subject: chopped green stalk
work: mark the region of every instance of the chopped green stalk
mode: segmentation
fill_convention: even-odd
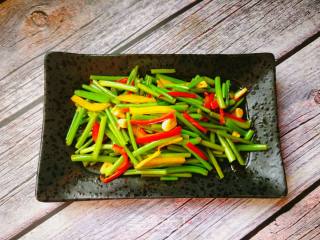
[[[129,147],[124,146],[124,148],[126,152],[129,157],[129,158],[134,166],[135,166],[139,163],[138,162],[135,157],[134,157],[132,153],[128,148]]]
[[[148,86],[154,82],[154,78],[153,77],[149,75],[145,75],[145,81],[147,86]]]
[[[247,131],[243,130],[242,128],[238,127],[238,125],[234,123],[235,122],[230,120],[232,119],[226,119],[226,126],[227,126],[234,131],[238,132],[240,135],[245,136],[247,135]]]
[[[111,167],[106,169],[104,173],[106,175],[104,176],[109,176],[111,175],[117,170],[124,160],[123,156],[120,156],[113,164]]]
[[[252,144],[252,142],[248,140],[241,138],[233,136],[229,134],[224,131],[220,130],[218,130],[215,132],[219,135],[233,140],[236,141],[248,144]]]
[[[239,127],[245,129],[249,129],[251,125],[251,121],[249,120],[248,120],[244,122],[237,121],[230,118],[226,117],[227,118],[232,122],[238,126]]]
[[[209,171],[213,170],[212,169],[212,166],[206,161],[202,159],[199,155],[194,152],[185,145],[184,144],[185,149],[189,151],[197,160],[199,160],[202,165]]]
[[[116,95],[115,95],[109,90],[100,85],[96,80],[93,80],[93,85],[100,89],[103,93],[107,95],[111,100],[112,101],[115,103],[119,103],[121,101],[116,100]]]
[[[126,145],[126,142],[121,132],[117,127],[117,123],[114,116],[110,111],[111,110],[107,109],[105,111],[110,123],[109,125],[108,125],[110,129],[113,133],[120,143],[121,147],[122,146]]]
[[[93,139],[92,138],[88,138],[90,139],[85,143],[78,149],[75,151],[75,154],[79,154],[81,150],[86,149],[91,143],[92,145]]]
[[[183,112],[187,110],[189,106],[185,104],[180,104],[178,105],[171,105],[170,107],[175,110],[179,112]]]
[[[116,88],[117,89],[129,91],[133,92],[137,92],[139,90],[136,87],[126,84],[116,82],[108,81],[101,80],[100,82],[99,80],[99,84],[104,87]]]
[[[127,145],[128,140],[129,142],[129,137],[125,129],[121,129],[121,132],[124,139]]]
[[[243,97],[237,101],[236,102],[233,106],[233,107],[228,110],[228,112],[232,112],[243,102],[245,98]]]
[[[88,162],[108,162],[112,163],[116,161],[118,159],[115,157],[101,155],[96,159],[95,160],[91,154],[86,154],[84,155],[71,155],[71,160],[77,162],[75,161]]]
[[[188,86],[190,90],[192,88],[193,88],[198,84],[203,81],[202,77],[201,77],[198,75],[196,75],[196,77],[192,79]]]
[[[148,169],[142,170],[131,169],[127,170],[124,174],[125,175],[165,175],[167,174],[167,170],[165,169]]]
[[[252,144],[250,145],[236,145],[237,150],[240,151],[247,151],[251,152],[258,151],[263,151],[268,150],[268,146],[265,144]]]
[[[220,166],[214,156],[210,149],[207,148],[206,151],[207,149],[207,153],[210,160],[212,164],[215,168],[220,179],[224,178],[224,175],[220,167]]]
[[[197,159],[191,159],[189,160],[188,160],[184,163],[187,164],[201,164],[201,162]]]
[[[109,127],[110,128],[105,130],[105,131],[107,135],[111,140],[112,142],[118,145],[122,145],[121,144],[115,136],[111,130],[108,130],[111,128]]]
[[[208,175],[208,171],[205,169],[201,167],[195,166],[180,166],[178,167],[170,167],[166,169],[167,173],[170,174],[178,173],[182,173],[186,172],[193,173],[202,174],[200,175],[206,176]]]
[[[200,109],[204,111],[205,112],[210,113],[211,111],[210,109],[206,108],[203,106],[202,107],[202,103],[197,102],[199,101],[194,101],[194,99],[192,99],[179,97],[177,98],[180,102],[181,101],[185,102],[197,108],[198,109]],[[218,115],[219,117],[219,114]]]
[[[160,180],[163,181],[175,181],[179,179],[178,177],[172,176],[164,176],[160,177]]]
[[[226,155],[230,163],[232,163],[235,159],[236,161],[236,158],[233,152],[227,142],[224,138],[225,137],[223,137],[218,134],[219,135],[217,135],[220,142],[223,147],[224,147]]]
[[[213,86],[215,82],[213,79],[206,76],[202,76],[202,77],[204,80],[205,81],[210,85]]]
[[[193,143],[191,144],[196,145],[200,143],[201,142],[201,138],[199,137],[194,137],[196,138],[185,139],[181,142],[178,144],[182,145],[186,144],[188,142]]]
[[[199,135],[198,134],[191,131],[190,131],[183,129],[182,129],[181,133],[184,134],[188,135],[192,137],[199,137]]]
[[[189,91],[189,87],[187,86],[176,84],[165,84],[164,87],[166,88],[170,88],[180,91],[185,92]]]
[[[96,93],[102,93],[102,91],[96,88],[89,85],[83,84],[82,83],[82,88],[88,91]]]
[[[206,136],[194,126],[178,112],[174,113],[176,114],[177,119],[181,122],[187,127],[194,132],[203,138],[206,138]]]
[[[199,121],[199,124],[204,127],[208,128],[225,130],[232,131],[232,129],[228,128],[230,127],[222,126],[217,124],[206,122]]]
[[[214,132],[210,132],[210,141],[211,143],[215,143],[215,133]]]
[[[110,88],[111,92],[115,95],[118,95],[118,93],[116,89],[114,88]]]
[[[232,106],[236,104],[237,103],[234,99],[230,99],[230,92],[229,94],[229,106]],[[231,112],[233,111],[230,111],[228,108],[228,112]]]
[[[251,140],[254,134],[254,130],[251,129],[247,131],[244,137],[244,139],[249,140]]]
[[[73,118],[69,129],[66,138],[66,143],[69,147],[71,145],[76,135],[78,129],[86,111],[85,109],[81,107],[77,107],[75,114]]]
[[[109,122],[108,126],[111,131],[116,139],[120,146],[122,146],[122,147],[126,145],[126,143],[122,135],[121,134],[120,130],[115,127],[115,126],[110,123]]]
[[[151,102],[152,103],[148,103],[132,104],[117,104],[116,107],[118,108],[122,108],[137,107],[147,107],[152,106],[156,106],[160,105],[156,102],[155,103]]]
[[[159,94],[159,96],[161,95],[163,96],[159,97],[165,101],[170,102],[168,103],[174,104],[176,101],[176,99],[171,96],[162,88],[157,87],[151,84],[150,87],[152,90]]]
[[[127,125],[130,141],[134,151],[136,151],[138,149],[135,139],[133,132],[132,127],[130,120],[130,114],[128,111],[126,114]]]
[[[90,75],[90,79],[93,80],[101,80],[114,81],[118,80],[129,77],[127,76],[108,76],[94,75]]]
[[[162,74],[156,74],[156,78],[158,79],[162,79],[170,81],[176,84],[181,84],[186,83],[185,81],[169,76]]]
[[[151,74],[165,74],[170,73],[174,73],[177,71],[174,69],[151,69]]]
[[[221,87],[221,81],[219,76],[218,75],[215,79],[215,92],[218,103],[220,108],[225,109],[226,107],[223,97]]]
[[[177,145],[170,145],[166,147],[168,148],[167,149],[171,151],[184,153],[185,151],[185,149],[184,148]]]
[[[227,106],[229,106],[230,102],[229,95],[230,88],[231,86],[231,82],[230,80],[226,80],[225,95],[225,101]]]
[[[202,115],[198,113],[193,113],[189,114],[191,117],[197,120],[200,120],[202,117]]]
[[[149,143],[134,151],[133,154],[135,156],[141,155],[159,146],[171,141],[175,139],[177,139],[177,137],[170,137],[172,138],[167,138],[156,141]]]
[[[138,74],[138,66],[135,66],[131,72],[128,78],[127,84],[130,85],[133,83],[131,82],[135,82],[136,79]]]
[[[97,102],[101,102],[102,103],[111,101],[109,100],[111,99],[104,94],[100,93],[95,93],[82,90],[77,90],[73,92],[76,95],[87,99],[90,100]]]
[[[84,130],[78,140],[75,146],[78,149],[82,146],[89,135],[90,131],[92,130],[93,124],[94,124],[96,120],[97,114],[98,113],[94,112],[90,114],[89,115],[89,120]]]
[[[160,95],[160,94],[151,89],[150,86],[145,86],[144,84],[140,83],[138,83],[137,86],[138,88],[142,90],[142,91],[147,93],[150,94],[155,97],[159,97]]]
[[[172,176],[177,177],[188,178],[192,177],[192,174],[190,173],[173,173],[171,174],[167,174],[167,176]]]
[[[191,157],[191,154],[187,152],[182,152],[184,153],[161,153],[159,157],[167,158],[178,157],[183,157],[187,158]]]
[[[202,140],[201,140],[200,144],[206,147],[214,149],[219,151],[223,151],[224,149],[225,148],[219,145],[208,141]]]
[[[235,145],[230,139],[226,138],[226,140],[237,159],[240,165],[244,166],[245,164],[245,162],[237,149]]]
[[[89,147],[87,147],[85,148],[80,150],[80,154],[84,154],[88,153],[93,152],[94,148],[95,148],[95,144]],[[112,149],[112,144],[104,144],[101,146],[101,150],[108,150]]]
[[[222,83],[221,92],[222,90],[222,96],[225,100],[226,96],[226,83]]]
[[[106,116],[102,116],[101,119],[100,123],[99,130],[97,138],[93,152],[93,154],[92,155],[94,160],[97,160],[101,149],[104,136],[105,128],[107,119]]]

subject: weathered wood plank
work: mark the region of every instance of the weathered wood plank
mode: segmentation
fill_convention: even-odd
[[[7,1],[2,4],[0,8],[0,29],[2,33],[0,40],[1,51],[6,60],[0,62],[0,79],[32,59],[55,47],[80,31],[83,32],[77,37],[84,38],[89,41],[81,41],[82,47],[86,47],[90,46],[90,42],[114,47],[126,38],[131,38],[142,32],[147,28],[159,22],[192,2],[192,0],[180,1],[156,1],[158,2],[129,0],[130,1],[107,1],[97,0],[93,2],[82,0],[73,1],[69,0],[63,1],[33,0],[27,4],[21,0]],[[112,33],[119,28],[125,29],[128,33],[122,36],[122,32]],[[95,48],[87,51],[98,53],[101,49]],[[86,31],[81,31],[86,27]],[[91,28],[91,32],[87,30]],[[87,33],[85,37],[83,33]]]
[[[294,149],[285,148],[283,153],[290,152],[284,158],[289,190],[288,197],[280,199],[205,199],[200,201],[196,199],[189,201],[185,200],[184,204],[173,211],[162,215],[160,207],[152,205],[158,200],[150,200],[136,201],[123,210],[122,206],[127,203],[127,200],[119,201],[106,201],[73,203],[24,236],[29,239],[48,237],[58,239],[62,239],[75,233],[82,237],[90,237],[97,239],[107,236],[114,238],[121,235],[121,239],[133,239],[137,238],[146,239],[192,239],[196,238],[205,239],[239,239],[251,231],[263,221],[271,216],[313,183],[319,179],[320,167],[320,151],[318,147],[320,143],[320,119],[315,116],[285,134],[281,137],[282,145],[287,146],[294,145]],[[310,112],[320,114],[319,104],[315,102],[313,97],[309,97],[309,88],[316,88],[320,74],[319,54],[320,38],[277,67],[277,82],[279,101],[279,120],[282,127],[291,124],[291,119],[281,113],[286,112],[292,103],[289,98],[281,98],[288,91],[292,92],[299,98],[293,103],[297,109],[307,104]],[[290,82],[300,79],[305,75],[309,76],[304,81],[305,88],[300,88]],[[169,205],[173,204],[173,199],[160,200],[162,204]],[[122,226],[128,226],[124,236]],[[84,212],[79,221],[79,213]],[[76,222],[69,221],[77,218]],[[305,115],[310,114],[306,110]],[[113,204],[118,207],[109,206]]]
[[[172,52],[189,53],[220,53],[263,51],[272,50],[278,58],[292,49],[299,43],[312,35],[320,28],[318,11],[320,7],[314,0],[308,0],[299,2],[293,1],[273,2],[270,6],[270,2],[263,1],[257,3],[253,1],[248,3],[243,1],[224,1],[204,2],[197,5],[178,19],[167,24],[126,52],[130,53],[139,52],[159,53]],[[43,71],[42,66],[43,62],[42,55],[27,64],[0,82],[0,100],[4,104],[0,111],[0,122],[36,100],[43,95]],[[102,53],[112,51],[117,44],[123,40],[122,35],[130,36],[131,32],[128,34],[126,29],[119,29],[119,33],[101,37],[102,33],[106,27],[104,23],[94,22],[76,32],[73,36],[56,46],[53,50],[66,50],[75,52]],[[185,48],[180,51],[179,48],[187,43]],[[142,11],[137,8],[131,11]],[[229,49],[224,51],[227,44]],[[143,11],[138,15],[144,15]],[[283,42],[282,39],[290,39]],[[91,24],[95,26],[92,30]],[[120,39],[118,42],[113,39]],[[133,27],[128,24],[128,28]],[[146,28],[151,28],[148,24]]]
[[[6,129],[1,129],[0,142],[0,154],[1,158],[0,163],[0,214],[1,218],[0,231],[0,239],[5,239],[13,236],[60,206],[62,203],[52,203],[46,204],[38,202],[35,198],[35,191],[36,173],[40,143],[40,139],[42,120],[42,104],[40,104],[6,126]]]
[[[287,212],[278,217],[276,220],[260,231],[251,239],[263,240],[266,239],[277,239],[281,240],[288,239],[316,239],[320,238],[320,187],[316,189],[303,199],[299,202],[291,209]]]
[[[43,56],[48,51],[66,51],[97,54],[101,54],[112,50],[129,42],[154,27],[162,21],[190,4],[193,0],[147,1],[138,1],[134,0],[126,1],[90,1],[78,0],[76,4],[73,0],[55,2],[51,1],[34,1],[30,4],[26,4],[22,1],[8,1],[2,4],[0,10],[0,30],[2,34],[0,38],[0,51],[3,59],[0,63],[0,99],[2,103],[0,109],[0,121],[17,112],[43,95]],[[42,24],[34,23],[38,21]]]
[[[128,49],[127,53],[191,53],[236,53],[259,52],[271,52],[275,54],[276,60],[307,39],[320,31],[320,17],[319,13],[320,7],[319,1],[315,0],[291,0],[280,1],[251,1],[238,7],[237,2],[229,12],[233,13],[227,16],[220,15],[220,11],[213,10],[218,3],[214,1],[204,6],[201,11],[187,12],[174,21],[163,26],[140,42]],[[230,5],[225,5],[221,2],[221,9],[230,8]]]

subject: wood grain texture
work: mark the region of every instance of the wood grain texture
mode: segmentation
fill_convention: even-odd
[[[185,53],[220,53],[266,51],[274,52],[277,58],[288,52],[301,42],[320,29],[320,21],[318,12],[320,7],[314,0],[308,0],[299,2],[287,1],[281,3],[275,2],[271,4],[267,1],[258,2],[254,1],[205,1],[197,5],[175,20],[170,22],[126,52],[131,53],[164,53],[168,52]],[[121,48],[128,41],[143,31],[149,29],[171,13],[164,11],[165,16],[157,17],[153,22],[152,20],[159,11],[151,6],[140,9],[137,4],[128,10],[132,16],[136,13],[139,17],[134,21],[122,23],[124,16],[113,16],[112,20],[113,24],[106,26],[103,16],[81,28],[70,37],[56,45],[52,50],[56,50],[89,53],[109,53],[115,51],[117,47]],[[40,55],[0,81],[0,100],[4,106],[0,109],[0,126],[2,121],[26,107],[34,106],[36,102],[40,102],[43,94],[43,55]],[[151,21],[141,29],[136,26],[137,22]],[[183,45],[187,45],[183,49],[179,50]],[[127,27],[119,28],[120,24]],[[227,44],[229,50],[225,49]],[[145,17],[140,19],[140,15]]]
[[[25,107],[38,101],[43,95],[43,64],[44,54],[48,51],[65,51],[97,54],[101,54],[112,51],[134,39],[193,2],[192,0],[184,0],[138,1],[134,0],[124,1],[89,1],[79,0],[75,2],[71,0],[67,1],[32,1],[32,4],[26,4],[21,1],[8,1],[2,4],[0,10],[0,30],[3,34],[0,38],[0,53],[4,60],[0,62],[0,101],[2,102],[0,110],[0,127],[2,120],[19,111]],[[33,21],[41,21],[38,25]]]
[[[263,52],[271,52],[275,54],[276,59],[284,55],[294,47],[302,42],[307,38],[319,32],[320,28],[320,3],[316,0],[280,0],[278,1],[246,1],[246,4],[239,4],[240,2],[231,1],[233,5],[229,3],[213,1],[207,4],[200,10],[195,9],[184,14],[175,20],[165,25],[142,41],[133,46],[126,52],[131,53],[154,53],[230,53]],[[217,5],[221,6],[219,10],[215,11]],[[220,14],[228,10],[228,15]],[[153,44],[144,44],[148,42]]]
[[[219,239],[240,239],[250,232],[263,221],[270,217],[300,193],[319,179],[320,167],[320,151],[318,147],[320,143],[320,119],[316,117],[320,114],[319,105],[315,102],[313,97],[309,97],[309,89],[317,88],[320,75],[319,53],[320,39],[314,42],[277,67],[277,83],[279,106],[280,126],[288,126],[295,117],[288,118],[282,113],[287,111],[294,103],[298,107],[307,105],[310,109],[305,114],[310,116],[306,122],[282,135],[281,140],[283,146],[289,146],[283,150],[289,190],[288,196],[281,199],[177,199],[151,200],[124,200],[85,202],[77,202],[73,203],[25,235],[24,239],[44,238],[61,239],[76,235],[85,238],[99,239],[107,236],[114,239]],[[288,98],[281,98],[288,90],[299,94],[298,98],[293,104]],[[305,76],[309,77],[304,81],[305,89],[291,83]],[[123,226],[127,227],[124,235]],[[289,149],[292,144],[295,149]],[[296,111],[291,113],[296,115]],[[286,154],[287,150],[291,154]]]
[[[0,185],[0,216],[5,217],[0,226],[0,239],[8,238],[14,236],[61,206],[59,203],[43,204],[36,201],[34,195],[36,167],[38,160],[42,119],[43,69],[43,53],[53,48],[61,50],[80,51],[97,52],[110,50],[118,44],[126,44],[139,35],[188,5],[191,1],[177,1],[159,1],[155,2],[145,1],[77,1],[81,5],[73,7],[72,1],[61,1],[53,3],[52,1],[33,1],[30,5],[17,1],[8,1],[0,5],[0,30],[6,34],[0,35],[0,51],[7,61],[1,61],[1,74],[13,67],[21,61],[23,71],[13,71],[9,75],[12,82],[6,82],[6,78],[0,80],[0,95],[2,96],[6,93],[14,97],[10,99],[2,99],[0,110],[8,113],[1,116],[1,120],[12,113],[17,113],[31,101],[35,104],[19,113],[19,117],[8,122],[5,127],[0,125],[0,164],[1,168]],[[20,31],[30,20],[37,21],[37,25],[32,25],[32,29],[39,28],[39,32],[20,38]],[[51,18],[58,17],[58,26],[55,32],[51,32]],[[63,17],[56,13],[60,11],[65,12],[66,9],[72,9],[74,15],[67,14]],[[49,19],[43,18],[43,12],[47,13]],[[82,7],[85,2],[91,6]],[[29,12],[31,14],[34,19],[30,19]],[[78,41],[78,47],[74,43]]]
[[[255,235],[252,239],[258,240],[271,239],[269,240],[275,239],[279,240],[292,239],[315,240],[320,238],[320,187],[316,189],[303,199],[299,202],[291,209],[287,212],[278,217],[276,220]]]

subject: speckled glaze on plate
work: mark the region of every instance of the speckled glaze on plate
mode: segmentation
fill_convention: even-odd
[[[55,201],[126,198],[202,197],[278,197],[285,196],[287,192],[286,180],[280,152],[275,89],[275,63],[274,56],[269,53],[230,55],[121,55],[114,56],[108,55],[102,56],[55,52],[45,55],[45,97],[44,118],[40,158],[38,170],[36,196],[38,200],[46,202]],[[140,74],[144,74],[151,68],[176,68],[178,77],[188,79],[197,74],[212,76],[219,75],[224,79],[235,81],[238,85],[248,86],[251,90],[247,97],[247,109],[256,131],[256,141],[267,144],[271,147],[269,151],[252,153],[248,157],[248,165],[242,172],[234,173],[227,163],[224,167],[225,178],[219,181],[213,173],[206,177],[196,175],[190,179],[182,179],[172,182],[166,182],[155,179],[135,177],[122,177],[108,184],[102,184],[96,175],[89,172],[79,163],[71,163],[70,156],[73,151],[74,147],[67,147],[65,143],[65,135],[76,107],[69,100],[75,89],[79,89],[83,83],[88,83],[89,74],[114,75],[126,75],[136,65],[140,65]]]

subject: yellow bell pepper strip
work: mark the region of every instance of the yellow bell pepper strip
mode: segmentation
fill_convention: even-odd
[[[137,169],[138,169],[145,168],[161,167],[172,166],[184,164],[186,160],[185,159],[184,157],[157,157],[148,161],[142,166],[139,166],[142,162],[141,162],[137,165]],[[144,159],[143,161],[145,161]]]
[[[151,98],[143,96],[132,94],[124,94],[126,95],[121,95],[116,97],[116,99],[123,102],[136,103],[142,103],[155,102],[157,101],[153,98]]]
[[[146,158],[140,162],[135,166],[136,169],[140,169],[146,164],[153,159],[159,156],[161,152],[159,150],[150,155]]]
[[[94,112],[101,111],[105,109],[111,105],[108,103],[91,103],[78,96],[74,95],[71,98],[72,101],[79,106],[80,106],[90,111]]]
[[[130,106],[129,111],[132,115],[145,114],[153,114],[164,113],[168,113],[176,110],[173,109],[169,106],[154,106],[152,107],[145,107],[141,108],[131,107]]]
[[[247,88],[242,88],[244,89],[241,89],[235,93],[234,98],[237,102],[248,90]]]

